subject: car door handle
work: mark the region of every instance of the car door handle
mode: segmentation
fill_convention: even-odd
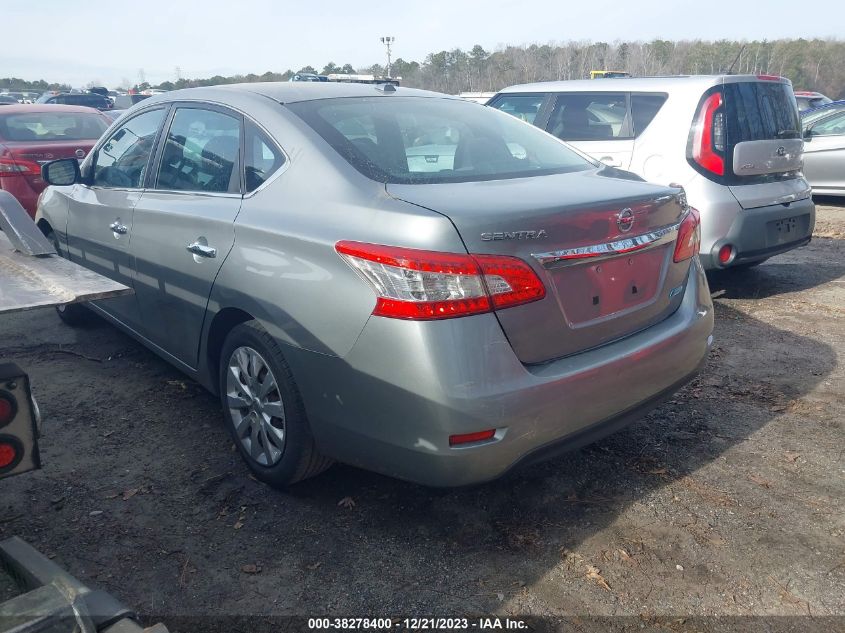
[[[212,247],[202,244],[198,242],[190,243],[186,248],[187,251],[195,255],[208,258],[215,258],[217,253],[216,249]]]
[[[109,225],[109,228],[115,233],[121,235],[128,233],[128,227],[122,224],[118,220]]]

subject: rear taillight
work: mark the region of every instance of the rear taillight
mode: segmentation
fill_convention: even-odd
[[[14,159],[7,157],[0,157],[0,177],[13,176],[40,176],[41,170],[40,166],[37,162]]]
[[[673,259],[675,263],[683,261],[692,257],[698,253],[700,245],[700,218],[699,213],[694,207],[689,207],[688,213],[682,221],[679,227],[678,235]]]
[[[715,92],[706,98],[700,107],[694,125],[692,145],[692,159],[702,168],[716,175],[723,176],[725,172],[725,167],[723,154],[725,150],[725,126],[724,113],[722,109],[723,101],[721,92]]]
[[[385,317],[418,320],[444,319],[488,312],[537,300],[545,297],[545,287],[529,265],[517,258],[493,255],[473,255],[430,251],[346,241],[336,243],[336,249],[343,259],[366,280],[376,293],[377,301],[372,314]]]
[[[13,396],[9,393],[5,391],[0,391],[0,428],[10,423],[16,414],[17,410],[16,402]]]

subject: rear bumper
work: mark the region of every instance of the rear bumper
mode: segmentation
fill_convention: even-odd
[[[498,477],[520,463],[537,461],[566,448],[581,446],[634,421],[696,374],[712,343],[713,313],[707,283],[698,260],[693,260],[681,308],[663,322],[612,344],[542,365],[526,366],[518,361],[493,314],[435,322],[411,322],[373,317],[345,360],[300,352],[289,359],[301,391],[319,449],[342,461],[396,477],[434,486],[454,486],[478,483]],[[449,446],[448,436],[496,428],[495,439],[459,448]]]
[[[714,242],[706,253],[702,250],[701,257],[703,265],[708,269],[723,268],[761,261],[773,256],[810,243],[815,221],[815,205],[810,197],[787,205],[780,204],[745,210],[738,213],[730,228],[724,236]],[[723,245],[732,245],[736,253],[726,266],[719,265],[718,254]]]

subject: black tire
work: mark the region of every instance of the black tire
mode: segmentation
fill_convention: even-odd
[[[93,314],[82,304],[65,304],[55,306],[55,310],[62,321],[66,324],[73,327],[77,327],[90,324],[92,320]],[[46,235],[47,239],[51,242],[58,255],[63,256],[58,239],[54,232],[51,229]]]
[[[331,466],[333,461],[318,452],[294,378],[277,342],[255,321],[248,321],[233,328],[226,338],[220,356],[219,386],[221,402],[226,426],[241,455],[250,469],[258,479],[274,487],[282,488],[319,474]],[[278,398],[283,408],[284,418],[282,423],[284,432],[284,442],[278,462],[268,465],[259,462],[247,449],[238,432],[228,400],[229,394],[227,382],[230,362],[238,348],[250,348],[259,354],[270,370],[278,388],[272,392],[272,398]],[[273,418],[274,427],[279,428],[279,418]],[[250,411],[247,406],[240,411]],[[262,446],[266,440],[257,443]],[[268,461],[266,454],[262,457]]]

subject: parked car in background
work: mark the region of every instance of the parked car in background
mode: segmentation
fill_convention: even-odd
[[[830,103],[803,113],[802,117],[803,135],[805,140],[803,173],[810,184],[815,194],[845,196],[845,100]]]
[[[110,98],[96,93],[69,93],[47,94],[43,95],[35,102],[39,104],[53,104],[83,106],[93,108],[100,110],[107,110],[112,109],[114,105]]]
[[[461,485],[493,479],[518,464],[594,440],[641,416],[694,375],[711,347],[713,315],[709,289],[698,259],[698,217],[679,189],[658,186],[590,160],[550,136],[497,111],[445,95],[390,86],[300,82],[219,86],[172,92],[137,105],[102,138],[85,162],[57,161],[43,168],[53,186],[42,196],[36,220],[64,257],[134,288],[135,295],[90,304],[97,311],[220,396],[227,428],[256,477],[283,486],[320,472],[334,459],[429,485]],[[60,314],[71,323],[80,316],[80,306],[69,306]]]
[[[124,94],[122,95],[116,95],[112,97],[114,105],[114,109],[121,110],[125,110],[130,108],[134,105],[150,97],[149,95],[135,94]]]
[[[17,99],[9,95],[4,94],[0,94],[0,105],[8,105],[21,103]]]
[[[828,97],[818,92],[806,91],[795,91],[794,93],[798,107],[801,112],[824,105],[833,101]]]
[[[604,163],[631,172],[656,183],[683,185],[691,204],[700,211],[702,222],[701,261],[707,269],[749,266],[809,242],[816,217],[809,184],[801,174],[802,139],[799,116],[789,80],[771,76],[690,76],[682,77],[634,78],[550,82],[510,87],[500,92],[488,105],[509,112],[553,134]]]
[[[37,197],[47,187],[41,176],[41,164],[60,158],[84,159],[96,141],[112,121],[95,109],[74,106],[23,104],[0,107],[0,188],[14,195],[31,216],[35,216]]]

